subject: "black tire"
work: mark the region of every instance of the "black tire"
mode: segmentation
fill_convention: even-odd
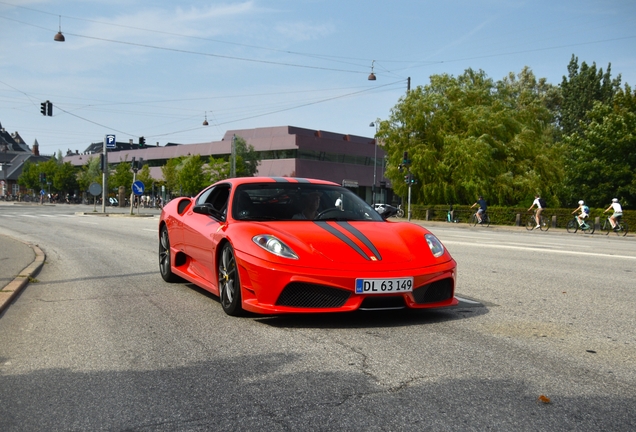
[[[165,281],[170,283],[183,281],[181,280],[183,279],[176,275],[172,272],[171,265],[172,260],[168,230],[166,226],[163,226],[160,231],[159,248],[159,267],[161,276]]]
[[[228,315],[233,316],[240,316],[244,314],[242,306],[241,286],[235,257],[232,246],[227,242],[223,247],[218,266],[218,278],[219,296],[220,302],[224,312]]]
[[[482,226],[489,227],[490,223],[490,218],[488,214],[486,212],[482,217]]]
[[[579,227],[579,226],[576,220],[572,219],[570,219],[566,227],[568,233],[576,233]]]
[[[403,218],[404,216],[404,210],[401,208],[400,207],[397,211],[397,214],[396,214],[398,218]]]
[[[530,231],[534,230],[534,229],[536,226],[536,221],[535,217],[531,215],[531,216],[528,217],[526,224],[526,229]]]
[[[541,216],[540,219],[540,230],[543,231],[548,231],[550,227],[549,219],[548,219],[543,216]]]
[[[595,224],[594,222],[590,220],[586,220],[585,223],[588,227],[589,228],[582,230],[587,234],[594,234],[595,230]]]
[[[478,219],[475,213],[473,213],[471,218],[471,222],[470,223],[474,226],[476,226],[478,223]]]
[[[628,227],[627,223],[621,222],[616,225],[620,228],[619,229],[615,231],[618,236],[626,236],[628,232]]]

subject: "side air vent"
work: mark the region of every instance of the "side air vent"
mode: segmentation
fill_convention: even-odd
[[[453,282],[451,278],[444,279],[434,282],[415,289],[413,293],[414,300],[419,304],[434,303],[449,300],[453,295]]]

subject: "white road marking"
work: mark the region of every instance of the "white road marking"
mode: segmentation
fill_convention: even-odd
[[[479,302],[470,300],[462,298],[462,297],[455,296],[459,301],[472,304],[482,304]]]
[[[473,246],[482,248],[486,247],[513,250],[519,250],[550,253],[576,255],[615,258],[621,258],[625,259],[636,260],[636,256],[615,255],[611,254],[601,253],[584,252],[568,250],[546,249],[542,247],[513,246],[497,244],[481,243],[471,243],[451,241],[444,241],[443,244],[451,244],[467,246]]]

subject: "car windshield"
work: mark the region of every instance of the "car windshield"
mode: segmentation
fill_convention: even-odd
[[[232,217],[237,220],[278,221],[335,220],[340,221],[383,221],[382,217],[367,203],[350,190],[339,186],[295,183],[255,183],[239,185],[233,195],[232,210]]]

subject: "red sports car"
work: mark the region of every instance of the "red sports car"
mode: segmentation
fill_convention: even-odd
[[[250,177],[229,179],[212,184],[193,198],[182,197],[170,201],[163,209],[159,225],[159,264],[162,277],[167,282],[186,280],[218,296],[223,310],[230,315],[240,315],[245,311],[266,314],[341,312],[362,309],[436,308],[455,305],[456,263],[438,239],[423,227],[407,222],[386,221],[369,205],[353,192],[334,183],[315,179]]]

